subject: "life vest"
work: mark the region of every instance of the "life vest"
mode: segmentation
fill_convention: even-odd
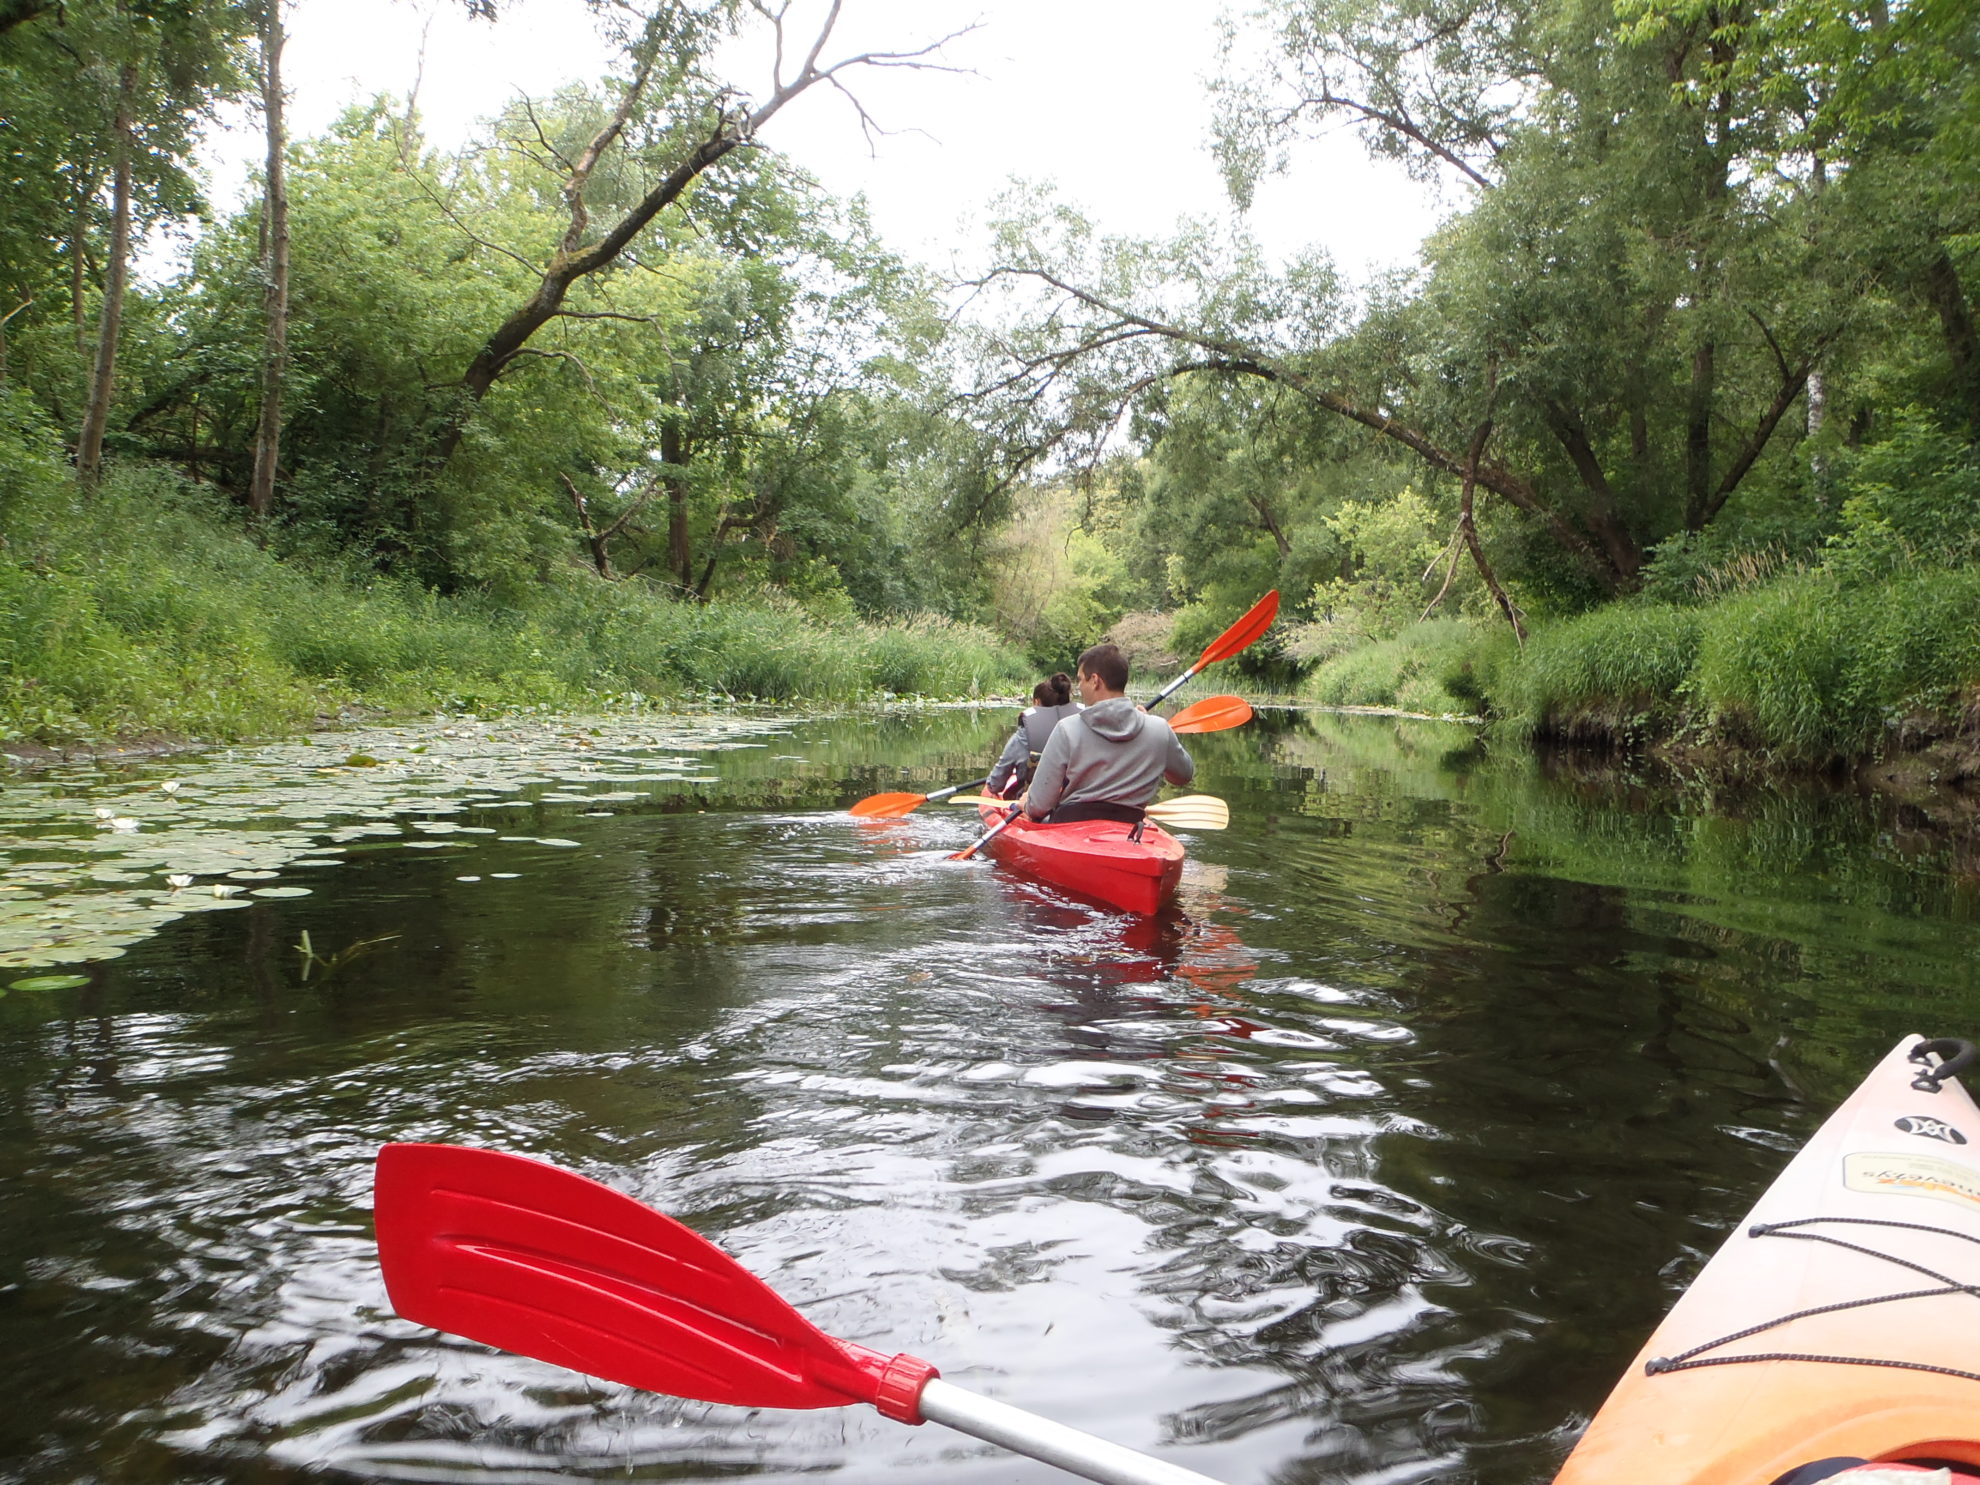
[[[1053,731],[1061,721],[1078,713],[1081,709],[1077,704],[1069,703],[1064,705],[1051,707],[1034,706],[1026,710],[1020,717],[1020,730],[1024,737],[1028,758],[1022,772],[1026,784],[1035,771],[1047,741]]]

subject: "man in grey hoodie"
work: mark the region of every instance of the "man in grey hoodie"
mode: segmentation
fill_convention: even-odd
[[[1077,664],[1078,689],[1085,710],[1060,722],[1051,732],[1022,803],[1028,818],[1056,822],[1099,819],[1138,824],[1163,779],[1174,785],[1187,784],[1194,777],[1194,764],[1165,720],[1141,710],[1125,696],[1130,666],[1116,645],[1101,644],[1084,651]]]

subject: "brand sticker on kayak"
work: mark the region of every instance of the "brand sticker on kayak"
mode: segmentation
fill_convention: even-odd
[[[1942,1120],[1926,1116],[1907,1115],[1894,1120],[1894,1126],[1900,1131],[1956,1145],[1966,1145],[1967,1139],[1959,1130]]]
[[[1845,1187],[1853,1191],[1877,1193],[1895,1193],[1927,1196],[1964,1205],[1980,1206],[1980,1177],[1968,1166],[1933,1155],[1909,1152],[1900,1154],[1857,1152],[1844,1156]]]

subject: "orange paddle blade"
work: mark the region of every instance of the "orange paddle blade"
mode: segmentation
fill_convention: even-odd
[[[1220,695],[1202,699],[1169,718],[1171,729],[1180,734],[1212,732],[1238,727],[1251,720],[1254,714],[1251,704],[1236,695]]]
[[[1279,592],[1273,589],[1257,602],[1249,611],[1206,647],[1197,665],[1198,669],[1238,654],[1260,637],[1276,618],[1279,605]]]
[[[907,815],[927,801],[927,795],[917,793],[896,792],[877,794],[863,798],[849,807],[849,814],[862,818],[897,818]]]

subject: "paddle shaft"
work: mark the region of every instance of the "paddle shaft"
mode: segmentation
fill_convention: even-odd
[[[1203,669],[1203,665],[1199,662],[1172,681],[1158,692],[1146,705],[1148,710],[1152,711],[1161,704],[1172,694],[1179,689]]]
[[[961,792],[987,786],[990,779],[986,776],[981,779],[952,786],[927,794],[924,800],[931,802],[944,799]]]
[[[961,851],[951,856],[952,860],[969,860],[983,847],[1003,831],[1011,826],[1022,813],[1020,809],[1013,807],[998,823]]]
[[[1103,1485],[1219,1485],[1207,1476],[1157,1459],[934,1378],[925,1383],[917,1402],[922,1417]]]

